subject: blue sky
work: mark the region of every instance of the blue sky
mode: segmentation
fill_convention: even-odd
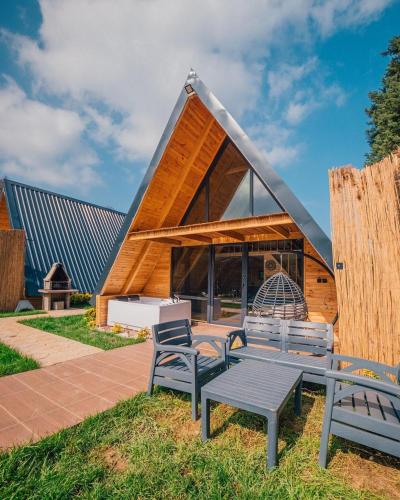
[[[365,137],[368,92],[378,88],[387,61],[380,55],[393,35],[399,35],[400,3],[388,0],[286,0],[282,2],[263,0],[229,0],[193,2],[174,0],[135,1],[87,0],[7,0],[0,3],[0,174],[123,211],[127,211],[191,65],[263,151],[276,169],[324,229],[329,233],[329,196],[327,171],[330,167],[352,164],[361,168],[368,148]]]

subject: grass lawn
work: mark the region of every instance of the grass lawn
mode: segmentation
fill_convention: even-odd
[[[46,311],[40,310],[27,310],[29,311],[13,312],[0,312],[0,318],[13,317],[24,316],[28,316],[38,314],[46,314]]]
[[[18,352],[7,346],[1,343],[0,344],[0,377],[2,376],[9,375],[26,371],[34,369],[39,368],[39,364],[34,360],[28,357],[22,355]]]
[[[66,316],[57,318],[51,317],[35,318],[21,321],[22,324],[46,331],[58,335],[65,337],[90,345],[106,350],[137,343],[142,341],[130,338],[122,338],[112,333],[103,332],[98,330],[90,329],[87,325],[83,315],[78,315],[74,316]]]
[[[281,416],[281,430],[279,438],[280,466],[272,471],[267,471],[265,465],[266,440],[264,420],[248,413],[238,411],[225,405],[218,405],[212,412],[212,430],[216,430],[213,438],[203,445],[199,436],[200,424],[191,422],[188,398],[166,391],[157,391],[152,399],[142,394],[80,424],[29,446],[25,446],[0,456],[0,498],[31,499],[58,498],[135,499],[234,499],[355,499],[398,498],[400,477],[399,462],[384,455],[374,454],[371,461],[367,448],[351,448],[349,444],[336,438],[332,444],[333,454],[328,470],[320,469],[317,464],[324,400],[321,394],[303,393],[303,417],[295,417],[290,403]]]

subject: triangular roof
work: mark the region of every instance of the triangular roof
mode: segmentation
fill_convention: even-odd
[[[167,158],[170,153],[168,147],[172,141],[177,142],[177,131],[180,127],[188,130],[191,126],[190,120],[194,120],[198,128],[202,126],[203,133],[207,135],[207,144],[201,141],[195,146],[196,154],[202,151],[204,164],[206,158],[212,160],[204,169],[199,159],[196,172],[203,168],[203,177],[225,137],[229,137],[279,204],[291,218],[329,268],[332,269],[332,252],[330,240],[286,184],[271,167],[265,157],[256,147],[230,114],[200,79],[195,72],[191,70],[180,94],[145,175],[134,199],[96,289],[96,293],[101,293],[111,270],[119,258],[127,253],[129,242],[126,233],[151,228],[177,226],[181,220],[174,220],[167,214],[162,221],[158,220],[157,203],[153,210],[145,207],[150,190],[154,190],[153,182],[157,174],[161,179],[160,162],[164,169],[164,177],[169,169],[164,166],[177,158]],[[162,204],[169,204],[170,192],[159,190],[159,196]],[[190,202],[197,191],[200,181],[194,175],[191,180],[196,189],[192,192]],[[192,152],[186,156],[186,161],[196,161]],[[111,285],[109,293],[117,293],[118,285]],[[180,190],[184,199],[187,194],[187,185]],[[123,273],[117,269],[117,281],[121,282]],[[206,114],[211,115],[214,121],[207,121]],[[177,183],[183,185],[178,172]],[[183,156],[186,144],[181,143]],[[131,250],[140,254],[141,249]],[[186,202],[185,211],[189,207]],[[147,213],[147,219],[142,215]],[[152,219],[149,224],[145,222]]]
[[[11,229],[25,229],[26,237],[25,278],[26,282],[26,295],[31,296],[38,295],[38,289],[43,287],[43,280],[55,262],[62,262],[66,267],[75,287],[82,291],[93,292],[97,282],[123,223],[126,214],[114,210],[5,178],[0,183],[0,201],[4,191]]]

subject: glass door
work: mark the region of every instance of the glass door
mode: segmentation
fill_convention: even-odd
[[[294,252],[287,252],[278,248],[279,242],[273,241],[271,242],[259,242],[249,243],[248,254],[248,274],[247,301],[247,313],[251,314],[254,299],[258,290],[263,283],[275,274],[279,272],[283,272],[289,276],[303,289],[303,258]]]
[[[180,298],[190,300],[192,307],[192,318],[196,320],[208,321],[208,288],[209,246],[199,246],[197,247],[190,247],[174,248],[172,254],[172,293],[179,296]]]
[[[241,244],[236,244],[232,245],[221,245],[215,246],[213,271],[212,308],[212,321],[215,322],[230,325],[241,325],[243,275],[242,271],[243,249]]]
[[[252,308],[253,302],[256,294],[260,287],[265,281],[264,264],[264,255],[256,255],[248,254],[248,275],[247,298],[247,314],[252,312]]]

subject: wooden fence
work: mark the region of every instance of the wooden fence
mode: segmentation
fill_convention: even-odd
[[[394,365],[400,362],[400,151],[378,163],[359,170],[349,166],[329,171],[331,203],[331,219],[340,329],[339,344],[339,351],[344,354],[358,356]]]
[[[23,230],[0,230],[0,311],[10,311],[14,310],[20,298],[22,298],[24,291],[24,266],[25,238]]]

